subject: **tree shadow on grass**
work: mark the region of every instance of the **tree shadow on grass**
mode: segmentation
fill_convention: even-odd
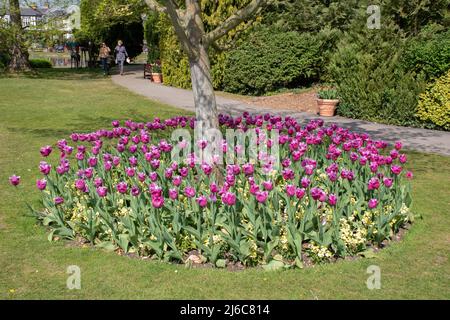
[[[58,138],[68,138],[73,133],[90,133],[102,129],[110,130],[112,128],[111,123],[114,120],[124,121],[129,119],[138,122],[147,122],[152,120],[153,118],[150,113],[146,114],[140,112],[134,109],[131,109],[125,113],[128,115],[125,117],[109,117],[105,116],[97,117],[86,114],[81,114],[75,119],[70,122],[70,125],[67,125],[63,128],[39,128],[37,122],[35,127],[27,123],[27,126],[17,127],[7,127],[6,129],[10,132],[16,134],[30,135],[42,138],[47,138],[51,137]]]
[[[8,73],[0,74],[0,78],[14,78],[37,79],[60,80],[87,80],[104,79],[105,77],[100,69],[94,69],[58,68],[50,68],[46,69],[44,68],[42,69],[36,69],[32,71],[19,74],[10,74]]]

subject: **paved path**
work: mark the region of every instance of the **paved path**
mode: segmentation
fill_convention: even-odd
[[[277,110],[274,112],[269,108],[258,106],[253,106],[244,102],[216,96],[217,103],[219,112],[234,115],[242,114],[245,110],[251,113],[260,113],[271,112],[284,116],[289,115],[303,122],[313,119],[321,118],[327,123],[335,123],[356,132],[367,132],[373,139],[382,139],[391,143],[401,140],[406,148],[412,149],[424,152],[436,153],[450,156],[450,132],[446,132],[433,130],[386,125],[359,120],[351,119],[340,117],[324,118],[311,113],[301,112],[295,112],[291,110]],[[147,79],[143,79],[143,66],[127,66],[124,76],[116,75],[112,75],[112,81],[117,84],[148,98],[154,100],[186,110],[194,111],[194,105],[193,96],[191,91],[153,83]]]

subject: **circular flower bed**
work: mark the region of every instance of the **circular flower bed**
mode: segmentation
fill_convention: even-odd
[[[54,146],[43,146],[40,151],[43,157],[48,157],[55,148],[60,151],[59,162],[55,167],[45,161],[41,161],[39,167],[44,177],[36,181],[36,187],[42,191],[44,211],[37,213],[42,222],[51,229],[50,239],[81,237],[97,246],[171,261],[209,262],[222,267],[229,263],[241,263],[245,265],[301,266],[305,258],[318,262],[355,255],[390,238],[406,223],[412,220],[409,178],[413,175],[402,168],[408,159],[401,152],[402,146],[399,141],[391,151],[385,142],[372,140],[367,134],[356,134],[335,125],[324,127],[322,121],[315,120],[302,127],[294,118],[244,113],[242,117],[219,116],[219,122],[222,129],[256,130],[258,145],[279,145],[280,167],[276,167],[275,157],[260,153],[257,161],[220,165],[197,162],[194,153],[178,163],[172,160],[174,146],[182,149],[191,144],[204,148],[208,141],[169,141],[160,137],[167,136],[176,128],[194,129],[194,118],[177,117],[163,121],[156,118],[148,123],[125,122],[122,127],[118,121],[113,121],[112,128],[85,134],[74,133],[70,137],[71,142],[61,140]],[[231,149],[224,140],[221,146],[225,156],[246,147],[239,144]],[[20,177],[13,176],[9,179],[14,186],[19,185]],[[278,132],[277,141],[269,138],[269,133]],[[189,254],[196,251],[195,259]]]

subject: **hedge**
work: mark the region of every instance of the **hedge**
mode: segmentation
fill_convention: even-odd
[[[302,34],[295,32],[289,32],[279,31],[267,28],[256,31],[249,35],[248,39],[229,54],[226,64],[226,72],[224,78],[224,90],[231,92],[255,95],[263,94],[280,88],[293,87],[310,83],[318,78],[321,60],[320,51],[321,44],[315,37],[308,33]]]
[[[430,85],[425,93],[421,94],[417,109],[417,116],[423,121],[431,123],[431,127],[438,129],[450,130],[450,70],[448,70],[446,74],[439,78],[434,84]]]

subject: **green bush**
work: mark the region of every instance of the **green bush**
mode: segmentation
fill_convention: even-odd
[[[263,94],[280,88],[293,87],[310,83],[318,78],[321,58],[320,53],[321,43],[309,33],[302,34],[295,32],[287,32],[270,29],[260,29],[250,34],[247,40],[229,54],[227,61],[224,79],[224,87],[225,91],[247,94]]]
[[[399,58],[402,49],[403,43],[395,28],[387,26],[381,30],[369,30],[362,33],[348,34],[338,45],[337,51],[333,55],[330,62],[329,71],[337,87],[341,102],[337,110],[338,114],[347,117],[398,125],[415,126],[423,126],[415,115],[419,95],[424,89],[424,82],[421,76],[414,77],[413,74],[403,71],[399,64]]]
[[[422,33],[417,37],[410,39],[407,43],[405,51],[401,59],[401,63],[404,69],[418,74],[422,72],[427,80],[438,78],[444,74],[450,67],[450,29],[445,31],[439,29],[439,27],[431,26],[422,31]]]
[[[437,128],[446,130],[450,130],[450,70],[448,70],[446,74],[438,79],[434,84],[430,85],[426,92],[420,95],[417,111],[417,116],[422,120],[430,123]]]
[[[33,68],[52,68],[52,65],[50,61],[43,59],[31,59],[30,62],[30,66]]]

